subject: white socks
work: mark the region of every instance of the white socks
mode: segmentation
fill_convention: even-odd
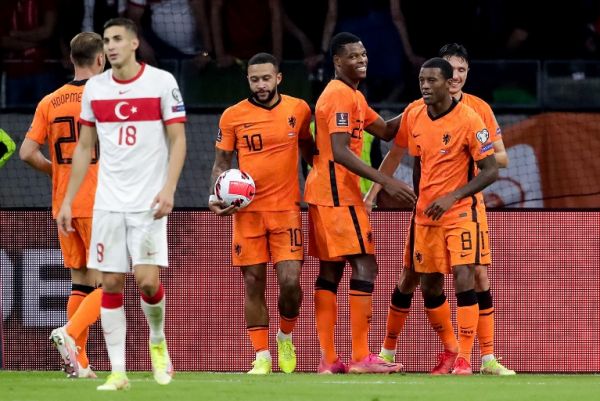
[[[161,343],[165,338],[164,326],[165,318],[165,297],[161,301],[155,304],[147,304],[141,297],[140,300],[141,306],[147,321],[150,331],[150,342],[153,344]]]
[[[121,307],[113,309],[101,308],[101,323],[110,362],[112,372],[125,372],[125,353],[126,331],[126,320],[124,308],[122,305]]]

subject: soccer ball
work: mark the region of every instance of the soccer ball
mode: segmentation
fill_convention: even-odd
[[[229,169],[222,173],[217,179],[215,185],[214,192],[218,199],[228,205],[234,205],[240,208],[243,208],[249,205],[253,199],[255,194],[255,185],[253,180],[249,174],[237,169]]]

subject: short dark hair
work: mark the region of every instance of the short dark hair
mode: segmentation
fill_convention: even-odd
[[[464,59],[469,65],[470,61],[469,56],[466,48],[462,45],[455,43],[452,43],[442,46],[439,51],[438,56],[443,58],[455,56]]]
[[[347,44],[360,42],[362,40],[357,36],[348,32],[340,32],[334,36],[331,40],[330,47],[330,56],[332,57],[339,54],[342,48]]]
[[[122,17],[118,17],[110,19],[104,24],[103,29],[105,30],[110,27],[117,26],[125,27],[124,28],[132,33],[137,37],[138,35],[138,30],[136,25],[131,19]]]
[[[279,62],[276,57],[271,54],[263,52],[256,54],[250,58],[248,62],[248,66],[253,65],[262,64],[266,64],[270,63],[271,64],[275,67],[276,71],[279,71]]]
[[[441,71],[445,79],[452,79],[453,75],[453,68],[451,64],[446,60],[440,57],[436,57],[428,60],[424,62],[421,68],[439,68]]]
[[[94,32],[81,32],[74,37],[70,42],[70,54],[74,63],[78,66],[91,66],[94,62],[98,54],[103,52],[103,41],[101,36]]]

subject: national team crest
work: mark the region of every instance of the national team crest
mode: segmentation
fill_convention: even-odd
[[[487,142],[489,138],[489,134],[488,130],[484,128],[480,131],[477,132],[476,135],[478,141],[483,144]]]
[[[445,146],[449,144],[451,139],[451,135],[449,133],[445,133],[443,136],[442,140]]]
[[[288,117],[288,123],[291,128],[294,128],[296,124],[297,121],[295,116],[292,116]]]

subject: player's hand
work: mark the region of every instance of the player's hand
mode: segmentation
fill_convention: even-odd
[[[208,205],[209,209],[219,216],[228,216],[232,215],[240,209],[234,205],[228,205],[224,202],[217,199],[209,199]]]
[[[377,206],[374,199],[371,199],[368,192],[368,194],[364,197],[363,201],[366,209],[369,214],[373,211],[372,210],[376,208]]]
[[[150,208],[154,211],[153,215],[155,220],[159,219],[166,216],[171,213],[174,205],[174,192],[168,189],[163,188],[155,197]]]
[[[63,202],[56,219],[57,224],[59,233],[65,236],[68,236],[70,232],[75,231],[72,225],[72,215],[71,206],[65,202]]]
[[[434,200],[425,210],[424,214],[428,217],[435,221],[440,219],[445,212],[452,207],[453,204],[457,201],[453,194],[448,194]]]
[[[412,207],[415,203],[417,198],[412,188],[405,183],[401,181],[394,179],[390,177],[388,181],[384,184],[382,184],[382,188],[390,195],[395,199],[399,201],[407,204]]]

